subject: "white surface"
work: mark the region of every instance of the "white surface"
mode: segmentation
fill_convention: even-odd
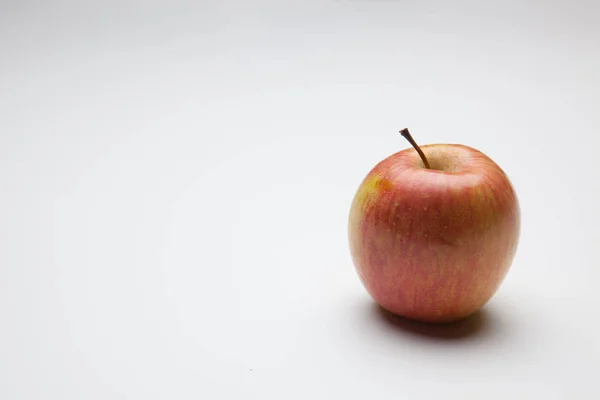
[[[99,2],[85,6],[60,2],[1,2],[0,15],[0,399],[427,399],[436,398],[597,399],[600,352],[598,312],[600,170],[596,161],[600,130],[600,51],[599,2],[443,2],[369,1],[249,3],[240,0],[161,5],[157,3]],[[377,161],[408,145],[397,132],[408,126],[419,143],[460,142],[484,151],[506,170],[519,193],[523,220],[520,248],[509,277],[482,314],[465,324],[441,329],[387,321],[376,309],[359,282],[348,254],[346,227],[350,201],[361,179]]]

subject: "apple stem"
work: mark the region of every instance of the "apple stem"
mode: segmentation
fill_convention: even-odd
[[[415,141],[407,128],[403,128],[400,132],[403,137],[413,146],[418,153],[424,164],[427,169],[431,169],[430,165],[425,155],[421,149]]]

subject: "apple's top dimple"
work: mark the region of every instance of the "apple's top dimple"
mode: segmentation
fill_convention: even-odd
[[[472,150],[466,149],[458,145],[425,145],[421,147],[430,164],[431,170],[449,173],[464,173],[468,166]],[[416,151],[413,151],[411,154],[414,165],[420,168],[426,168]]]
[[[434,149],[429,149],[427,157],[430,163],[431,169],[447,172],[457,172],[461,171],[461,162],[460,158],[456,152],[452,151],[444,150]]]
[[[427,169],[417,151],[412,148],[405,149],[391,155],[381,161],[372,169],[367,177],[366,187],[371,187],[365,192],[372,193],[386,193],[386,184],[395,187],[399,185],[407,186],[412,191],[416,186],[423,187],[436,187],[441,191],[445,191],[449,188],[463,189],[477,187],[486,179],[504,179],[505,175],[501,169],[494,161],[478,150],[461,144],[429,144],[420,147],[428,158],[431,169]],[[427,190],[421,190],[423,196],[427,196]]]

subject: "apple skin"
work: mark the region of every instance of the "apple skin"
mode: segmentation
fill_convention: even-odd
[[[515,191],[508,177],[495,162],[478,150],[459,144],[435,144],[420,146],[432,168],[427,170],[415,149],[410,148],[391,155],[377,164],[364,179],[358,189],[351,205],[348,228],[350,252],[357,272],[368,293],[381,307],[396,315],[425,322],[449,322],[466,318],[484,306],[497,291],[509,270],[516,252],[520,234],[520,208]]]

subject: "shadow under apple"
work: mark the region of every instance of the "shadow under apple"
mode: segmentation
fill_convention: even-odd
[[[484,308],[464,319],[458,321],[446,323],[428,323],[412,320],[398,316],[373,303],[371,312],[375,315],[375,319],[380,321],[395,330],[433,339],[448,340],[461,340],[478,337],[490,330],[493,323],[492,313]]]

